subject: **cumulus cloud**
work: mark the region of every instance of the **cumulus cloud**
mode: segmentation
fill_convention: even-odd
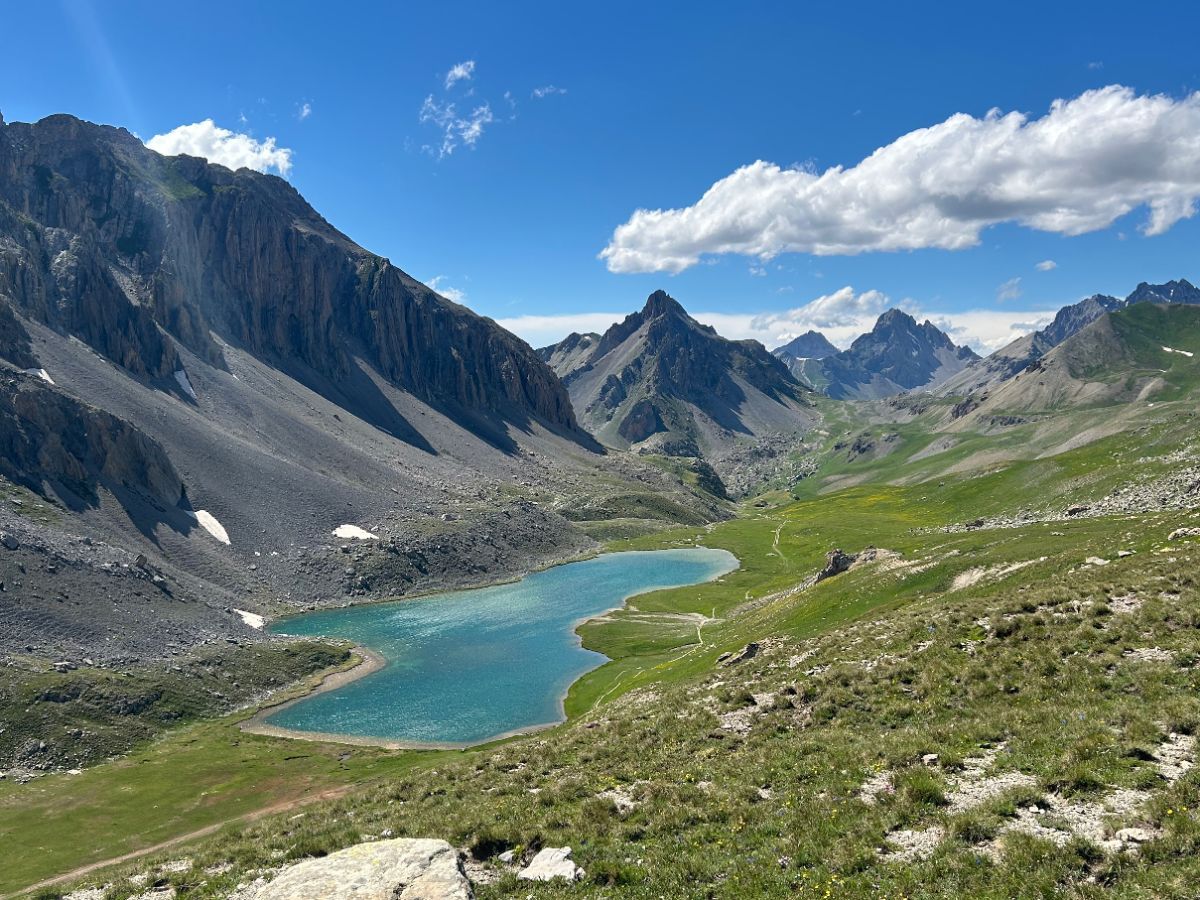
[[[302,103],[297,113],[297,118],[302,121],[308,118],[312,113],[312,108],[310,103],[306,101],[307,102]]]
[[[157,134],[144,143],[151,149],[168,156],[185,154],[200,157],[235,170],[243,167],[262,172],[276,171],[286,178],[292,166],[292,149],[276,147],[276,140],[272,137],[259,141],[247,134],[234,132],[217,126],[211,118],[189,125],[183,125],[163,134]]]
[[[996,310],[982,309],[957,312],[926,312],[917,302],[907,299],[895,301],[878,290],[856,291],[849,285],[794,309],[757,313],[695,312],[691,315],[730,340],[755,339],[772,349],[810,330],[819,331],[840,348],[845,348],[858,336],[870,330],[881,313],[892,307],[901,308],[920,321],[928,319],[951,336],[956,343],[970,346],[982,354],[991,352],[1023,335],[1042,327],[1053,319],[1056,310]],[[545,346],[560,340],[571,332],[601,332],[625,317],[625,313],[595,313],[512,317],[498,320],[501,325],[536,346]]]
[[[425,99],[419,114],[419,121],[423,124],[431,124],[441,130],[441,140],[437,146],[426,145],[426,149],[440,159],[450,155],[460,146],[474,147],[483,134],[485,127],[495,121],[490,105],[486,102],[473,108],[469,113],[460,114],[453,102],[440,102],[430,95]]]
[[[983,229],[1005,221],[1065,236],[1101,230],[1135,208],[1148,207],[1143,233],[1156,236],[1195,212],[1200,186],[1200,91],[1177,99],[1162,95],[1137,95],[1131,88],[1114,85],[1055,102],[1041,119],[993,110],[982,118],[959,113],[938,124],[909,132],[850,168],[786,168],[759,160],[714,183],[694,205],[678,209],[638,210],[616,230],[601,255],[612,272],[678,272],[698,263],[705,254],[737,253],[767,259],[784,252],[838,255],[925,248],[956,250],[977,246]]]
[[[1006,281],[1000,285],[997,289],[996,297],[998,301],[1005,302],[1019,299],[1023,293],[1021,285],[1021,277],[1017,276]]]
[[[466,299],[466,295],[465,291],[455,288],[446,283],[447,277],[443,275],[437,275],[427,281],[427,286],[442,296],[456,303],[464,303]]]
[[[537,99],[542,99],[549,96],[556,95],[563,95],[567,94],[567,90],[551,84],[534,88],[531,94],[532,98]]]
[[[1057,268],[1057,263],[1053,260],[1048,259],[1038,262],[1035,266],[1036,270],[1044,272],[1051,271]]]
[[[453,66],[447,73],[444,80],[445,89],[450,90],[458,81],[468,81],[472,79],[476,63],[474,60],[467,60]]]

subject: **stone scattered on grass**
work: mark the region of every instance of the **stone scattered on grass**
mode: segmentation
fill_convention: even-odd
[[[1141,662],[1169,662],[1173,657],[1171,651],[1154,646],[1147,648],[1136,648],[1125,651],[1124,656],[1128,659]]]
[[[894,793],[893,776],[890,771],[884,771],[872,776],[865,781],[860,788],[859,799],[867,805],[875,805],[882,794]]]
[[[583,877],[584,871],[571,860],[572,849],[568,847],[559,848],[543,848],[527,866],[518,873],[518,878],[533,881],[550,881],[561,878],[570,881],[576,881]]]
[[[932,826],[926,829],[916,830],[904,829],[891,832],[887,837],[887,843],[893,848],[880,851],[883,858],[890,862],[911,862],[916,860],[930,858],[945,836],[944,829],[939,826]]]

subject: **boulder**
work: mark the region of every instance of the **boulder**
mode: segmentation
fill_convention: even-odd
[[[7,550],[15,550],[19,548],[20,544],[16,537],[10,534],[3,534],[0,538],[0,542]]]
[[[533,881],[549,881],[560,878],[575,882],[584,876],[584,871],[571,860],[572,851],[569,846],[559,848],[543,848],[527,866],[518,873],[518,878]]]
[[[252,895],[252,900],[378,900],[471,900],[473,893],[461,865],[458,852],[445,841],[433,839],[392,839],[356,845],[321,858],[308,860],[284,869],[271,881],[257,888]]]
[[[758,654],[760,647],[757,642],[750,642],[740,651],[735,655],[727,654],[723,654],[724,662],[725,666],[731,666],[755,657]],[[717,660],[722,662],[722,657]]]
[[[840,549],[834,549],[827,554],[826,564],[817,576],[817,582],[847,571],[856,559],[855,555],[846,553]]]
[[[1184,527],[1173,530],[1168,536],[1168,541],[1173,541],[1187,537],[1200,537],[1200,528],[1190,527]]]

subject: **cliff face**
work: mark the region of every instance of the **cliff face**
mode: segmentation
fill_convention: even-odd
[[[190,157],[160,157],[123,130],[89,124],[67,116],[54,116],[35,124],[0,124],[0,295],[27,317],[79,338],[108,359],[142,379],[166,379],[181,367],[171,337],[214,365],[222,365],[219,338],[270,362],[300,365],[334,381],[351,374],[355,358],[363,358],[397,386],[438,407],[495,416],[521,424],[532,418],[569,433],[577,428],[566,391],[532,349],[491,322],[437,295],[383,259],[362,249],[320,217],[285,180],[244,170],[234,172]]]
[[[132,491],[165,509],[175,507],[184,496],[184,485],[161,445],[123,419],[84,404],[45,384],[38,376],[0,371],[0,476],[44,494],[49,483],[58,493],[64,488],[81,501],[96,503],[98,486]]]

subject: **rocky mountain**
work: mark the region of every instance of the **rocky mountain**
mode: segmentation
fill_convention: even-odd
[[[1145,301],[1159,303],[1175,303],[1189,305],[1200,305],[1200,290],[1185,279],[1180,279],[1161,284],[1149,284],[1145,282],[1139,283],[1135,289],[1126,299],[1129,304]]]
[[[1181,304],[1159,304],[1143,302],[1125,305],[1092,321],[1009,379],[959,405],[956,413],[962,428],[989,422],[1005,424],[1024,421],[1031,414],[1079,410],[1092,406],[1123,404],[1122,415],[1136,413],[1136,402],[1173,399],[1200,386],[1200,307]]]
[[[932,388],[963,369],[979,358],[970,348],[956,346],[949,337],[930,322],[919,323],[910,315],[898,309],[890,309],[881,315],[872,330],[856,339],[848,349],[821,360],[819,366],[820,387],[830,396],[839,399],[876,399],[919,388]]]
[[[820,332],[810,331],[795,338],[786,344],[771,352],[784,363],[792,374],[801,384],[813,389],[818,389],[826,383],[821,374],[820,361],[838,352],[836,348]]]
[[[810,330],[772,351],[777,357],[785,360],[790,359],[822,359],[837,353],[838,349],[822,333]]]
[[[970,394],[1008,380],[1059,344],[1109,312],[1124,308],[1127,301],[1106,295],[1097,294],[1060,309],[1051,323],[1043,329],[1022,336],[989,355],[974,362],[939,386],[936,393],[945,396]]]
[[[656,496],[652,519],[703,521],[722,514],[711,498],[697,498],[673,474],[607,455],[577,423],[568,391],[532,348],[491,321],[444,298],[333,228],[282,178],[154,153],[127,131],[59,115],[31,124],[0,122],[0,497],[11,490],[13,503],[0,503],[0,530],[21,548],[0,556],[0,584],[21,583],[25,603],[6,608],[0,651],[12,640],[46,655],[99,642],[95,656],[151,653],[152,621],[168,615],[164,597],[188,601],[184,644],[251,632],[230,608],[269,611],[485,581],[593,547],[593,539],[555,508],[613,515],[644,494]],[[88,598],[124,595],[112,572],[153,573],[157,601],[128,607],[134,618],[119,625],[115,612],[96,623]],[[59,624],[44,644],[21,637],[52,611]]]
[[[137,378],[171,380],[180,369],[179,346],[218,368],[227,368],[222,345],[236,346],[261,358],[303,367],[315,376],[337,382],[352,378],[361,359],[398,387],[457,416],[462,411],[524,424],[532,418],[568,433],[576,430],[570,403],[553,375],[519,339],[415,281],[387,260],[363,250],[323,220],[284,179],[243,170],[233,172],[191,157],[162,158],[124,130],[88,124],[67,116],[54,116],[32,125],[13,123],[0,128],[0,232],[6,236],[0,261],[0,294],[23,316],[78,339]]]
[[[1124,299],[1102,294],[1094,295],[1060,309],[1051,323],[1042,329],[1017,339],[999,350],[972,364],[940,386],[938,393],[945,396],[968,395],[993,387],[1013,377],[1057,346],[1106,314],[1141,302],[1191,304],[1200,304],[1200,291],[1184,278],[1157,285],[1142,282]]]
[[[771,435],[804,433],[816,419],[805,391],[789,373],[786,366],[755,341],[730,341],[690,317],[679,303],[661,290],[649,296],[644,307],[601,335],[572,335],[558,344],[539,351],[565,382],[580,420],[606,445],[707,460],[724,475],[736,468],[737,449]]]

